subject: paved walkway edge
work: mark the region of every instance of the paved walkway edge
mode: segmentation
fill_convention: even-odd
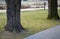
[[[55,27],[42,31],[43,32],[39,32],[33,35],[29,36],[23,39],[60,39],[60,25]]]

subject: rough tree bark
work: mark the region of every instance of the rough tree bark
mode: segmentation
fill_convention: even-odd
[[[57,0],[48,0],[48,19],[59,19],[57,7]]]
[[[7,5],[7,23],[5,27],[5,30],[7,31],[14,32],[12,31],[20,32],[24,29],[21,24],[20,17],[20,12],[21,4],[21,0],[5,0]]]

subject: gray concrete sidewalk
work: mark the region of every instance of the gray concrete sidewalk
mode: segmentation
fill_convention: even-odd
[[[42,31],[43,32],[39,32],[33,35],[29,36],[23,39],[60,39],[60,25],[55,27]]]
[[[21,11],[29,11],[36,10],[45,9],[43,8],[28,8],[26,9],[21,9]],[[6,10],[0,10],[0,12],[6,12]],[[47,6],[46,9],[48,9]]]
[[[45,9],[43,8],[28,8],[26,9],[21,9],[21,11],[29,11],[36,10]],[[0,10],[0,12],[6,12],[6,10]],[[45,8],[48,9],[48,7]],[[57,8],[60,9],[60,7]]]

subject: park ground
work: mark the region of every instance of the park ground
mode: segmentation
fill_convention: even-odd
[[[27,30],[20,32],[22,33],[14,33],[13,31],[12,35],[13,33],[13,38],[16,39],[22,39],[35,33],[39,32],[43,30],[45,30],[49,28],[53,27],[60,24],[60,21],[58,20],[53,20],[55,19],[49,20],[47,18],[48,14],[48,10],[36,10],[32,11],[22,11],[21,14],[21,22],[22,26]],[[6,13],[2,12],[0,14],[0,38],[2,38],[4,34],[5,30],[4,32],[4,27],[6,24]],[[60,18],[60,9],[58,9],[58,12]],[[6,33],[8,33],[7,31]],[[11,34],[11,33],[10,32],[10,34]],[[5,34],[5,36],[6,36],[6,35]],[[11,37],[10,36],[10,38],[11,38]],[[8,39],[8,38],[7,37],[7,39]]]

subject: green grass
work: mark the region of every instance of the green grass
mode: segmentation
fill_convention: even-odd
[[[56,21],[56,20],[47,20],[48,11],[47,10],[23,11],[23,12],[21,12],[21,23],[24,28],[27,29],[28,31],[24,32],[24,33],[19,33],[19,35],[16,35],[15,39],[17,38],[21,38],[21,39],[30,35],[34,34],[34,33],[40,32],[40,31],[45,30],[47,29],[55,26],[60,24],[60,21]],[[0,13],[0,30],[2,31],[4,28],[3,27],[6,25],[6,13]],[[59,14],[60,14],[60,9],[58,11]],[[60,15],[59,15],[60,16]],[[1,35],[0,36],[1,36]]]

